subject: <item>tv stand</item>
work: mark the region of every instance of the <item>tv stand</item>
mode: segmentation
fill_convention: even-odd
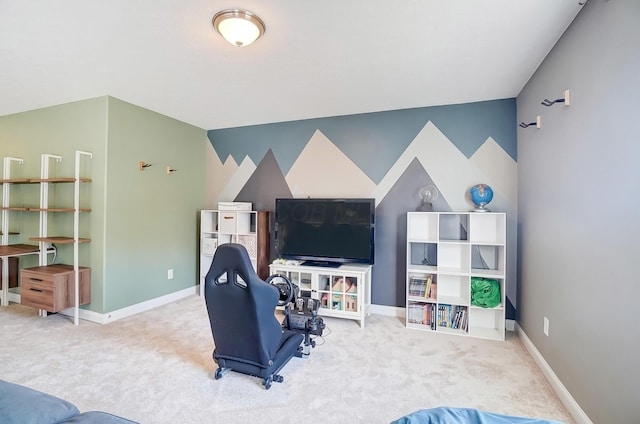
[[[339,268],[342,264],[338,262],[324,261],[311,260],[307,260],[302,263],[303,266],[319,267],[332,268]]]
[[[339,267],[331,268],[325,265],[317,266],[309,266],[307,261],[300,265],[290,265],[274,262],[269,267],[270,275],[278,274],[286,276],[293,283],[299,287],[300,296],[319,300],[320,305],[318,314],[322,316],[357,320],[363,329],[365,317],[369,315],[369,308],[371,304],[371,265],[357,264],[337,264]]]

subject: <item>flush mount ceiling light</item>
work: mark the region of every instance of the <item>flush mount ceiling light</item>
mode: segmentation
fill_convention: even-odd
[[[265,24],[259,17],[247,11],[236,9],[228,9],[216,13],[212,20],[214,28],[230,43],[236,46],[241,47],[247,46],[251,44],[265,32]]]

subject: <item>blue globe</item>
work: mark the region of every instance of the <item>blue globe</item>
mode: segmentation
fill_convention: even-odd
[[[472,202],[476,205],[476,211],[488,211],[485,205],[492,201],[493,195],[493,191],[489,185],[483,184],[477,184],[472,187],[469,191]]]

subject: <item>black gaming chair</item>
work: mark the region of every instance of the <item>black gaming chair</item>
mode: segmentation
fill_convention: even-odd
[[[214,378],[219,379],[230,370],[262,378],[266,389],[270,388],[272,381],[283,382],[283,377],[277,374],[280,370],[293,356],[298,354],[303,335],[288,330],[284,330],[274,315],[279,296],[278,289],[260,279],[254,271],[245,247],[234,243],[224,243],[217,248],[210,268],[205,278],[205,298],[215,346],[212,359],[219,365]]]

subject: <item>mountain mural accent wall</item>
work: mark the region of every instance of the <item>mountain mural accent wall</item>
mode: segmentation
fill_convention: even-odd
[[[219,182],[208,182],[208,197],[216,197],[218,201],[251,201],[256,210],[274,210],[275,197],[373,197],[376,201],[376,253],[372,276],[372,303],[380,305],[405,307],[406,229],[406,213],[417,209],[420,204],[418,188],[430,184],[435,185],[441,194],[432,207],[436,211],[469,211],[474,207],[467,194],[470,187],[479,183],[489,184],[495,191],[489,209],[507,213],[507,296],[514,305],[516,297],[517,195],[517,164],[515,158],[515,103],[510,99],[475,104],[385,112],[220,130],[208,131],[214,153],[220,157],[228,157],[224,165],[219,161],[211,161],[221,172],[213,171],[215,177],[227,182],[221,190]],[[285,149],[282,139],[293,145]],[[442,131],[436,121],[443,124],[447,132]],[[273,260],[279,252],[271,250]],[[234,169],[233,164],[239,161],[241,165]],[[456,128],[454,123],[468,127]],[[231,145],[234,139],[240,144]]]
[[[286,175],[316,130],[320,130],[339,149],[343,152],[373,181],[377,184],[428,121],[433,122],[459,150],[469,159],[489,136],[516,162],[516,117],[515,98],[481,102],[399,110],[323,118],[213,130],[208,130],[208,136],[221,160],[231,155],[238,164],[248,156],[257,164],[270,148],[283,171]]]

